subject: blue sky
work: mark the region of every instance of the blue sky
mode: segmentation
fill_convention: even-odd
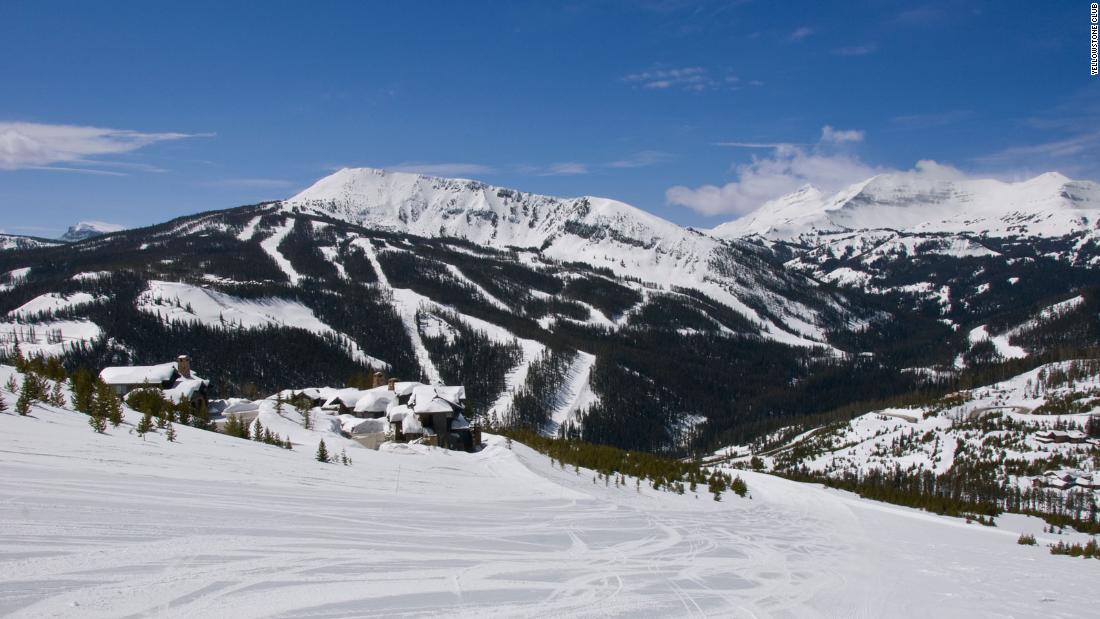
[[[1100,178],[1100,81],[1088,73],[1088,2],[802,2],[657,0],[636,2],[272,2],[102,3],[4,0],[0,13],[0,230],[56,237],[72,222],[93,219],[135,226],[188,213],[287,197],[341,166],[389,167],[473,178],[524,190],[559,195],[600,195],[620,199],[685,225],[707,226],[737,217],[763,201],[810,181],[830,189],[879,171],[911,168],[920,160],[934,160],[971,174],[1018,178],[1053,169],[1077,178]]]

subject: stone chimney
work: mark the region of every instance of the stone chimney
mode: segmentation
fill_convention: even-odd
[[[189,379],[191,378],[191,369],[189,356],[185,355],[180,355],[177,360],[177,370],[182,378]]]
[[[384,373],[380,371],[373,372],[371,388],[375,388],[385,386],[387,383],[387,381]]]
[[[389,391],[395,391],[395,387],[397,382],[397,380],[393,378],[390,378],[388,382],[388,387]]]

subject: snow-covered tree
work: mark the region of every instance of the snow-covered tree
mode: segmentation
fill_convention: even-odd
[[[326,463],[330,462],[330,457],[326,446],[322,438],[319,444],[316,454],[316,460],[320,462]]]

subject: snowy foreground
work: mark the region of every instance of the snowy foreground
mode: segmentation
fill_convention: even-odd
[[[1100,562],[1049,555],[1039,520],[1006,515],[995,529],[859,499],[849,494],[744,472],[753,499],[695,497],[593,484],[591,472],[556,469],[548,459],[523,446],[492,437],[486,450],[473,455],[400,445],[378,452],[348,447],[351,467],[314,462],[312,445],[300,444],[290,451],[180,426],[178,443],[166,443],[162,432],[142,440],[126,425],[94,435],[82,414],[37,405],[28,417],[0,412],[0,616],[124,617],[393,616],[452,614],[463,616],[982,617],[1095,616],[1092,593],[1100,575]],[[1031,548],[1015,544],[1021,530],[1035,533],[1041,545]]]

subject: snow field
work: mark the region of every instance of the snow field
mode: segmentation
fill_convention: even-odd
[[[1045,548],[1017,546],[1017,531],[988,528],[858,499],[849,494],[744,472],[753,500],[728,497],[723,501],[592,482],[591,471],[562,469],[528,448],[489,436],[487,449],[474,455],[399,444],[378,452],[345,445],[354,462],[350,467],[314,462],[312,445],[328,431],[296,435],[294,452],[177,425],[178,443],[167,443],[160,432],[142,439],[130,432],[137,415],[128,411],[126,424],[96,436],[80,414],[37,404],[28,418],[0,413],[0,528],[0,614],[16,617],[71,615],[98,617],[424,616],[445,613],[463,617],[541,616],[721,617],[974,616],[1088,616],[1099,564],[1049,555]],[[263,407],[264,423],[276,425],[272,404]]]

